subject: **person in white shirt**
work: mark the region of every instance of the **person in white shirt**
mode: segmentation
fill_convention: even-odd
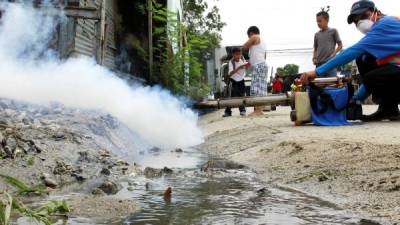
[[[259,30],[256,26],[252,26],[248,29],[247,34],[249,38],[247,42],[243,45],[243,49],[249,49],[249,59],[252,69],[251,96],[262,97],[267,95],[267,74],[266,55],[267,49],[266,51],[266,46],[265,42],[261,39]],[[254,106],[254,112],[250,115],[263,115],[264,106]]]
[[[231,61],[230,59],[229,66],[229,71],[228,71],[230,78],[229,82],[230,90],[230,97],[244,97],[246,92],[244,79],[246,70],[249,66],[249,64],[243,59],[240,48],[234,48],[232,51],[233,57]],[[230,107],[226,107],[223,117],[228,117],[232,115],[232,111]],[[240,114],[241,116],[245,116],[246,114],[246,110],[244,106],[239,107]]]

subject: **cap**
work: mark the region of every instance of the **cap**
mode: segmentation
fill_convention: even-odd
[[[348,24],[350,24],[353,22],[354,16],[360,15],[366,12],[367,10],[372,8],[373,10],[375,7],[375,3],[369,0],[360,0],[362,1],[358,1],[353,4],[351,9],[350,14],[347,19]]]

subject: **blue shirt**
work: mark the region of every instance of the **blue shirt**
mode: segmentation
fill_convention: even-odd
[[[346,64],[350,62],[365,53],[369,53],[378,59],[382,59],[395,54],[400,53],[400,19],[395,17],[389,16],[385,16],[375,23],[369,32],[359,42],[352,46],[348,48],[324,64],[316,69],[316,74],[324,74],[333,69]]]

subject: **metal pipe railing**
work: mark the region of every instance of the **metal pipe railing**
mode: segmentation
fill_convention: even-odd
[[[236,108],[243,106],[248,107],[259,106],[276,104],[289,103],[291,98],[289,94],[283,94],[279,95],[273,95],[262,97],[248,97],[238,98],[220,99],[208,101],[205,101],[194,104],[194,108],[199,109],[216,108],[218,109],[227,107]]]

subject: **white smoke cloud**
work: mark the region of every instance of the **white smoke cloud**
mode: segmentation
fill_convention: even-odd
[[[110,71],[96,64],[93,59],[85,57],[72,58],[65,61],[61,61],[51,56],[51,51],[46,50],[43,55],[43,50],[47,48],[48,41],[60,17],[46,16],[36,9],[28,5],[19,3],[0,3],[0,7],[5,12],[0,20],[0,97],[16,99],[38,104],[48,104],[54,102],[60,102],[69,107],[77,107],[87,109],[99,109],[116,117],[126,124],[145,141],[159,147],[186,147],[196,145],[202,142],[202,132],[197,126],[197,115],[192,111],[184,106],[183,103],[166,91],[160,88],[140,87],[130,87],[122,80],[118,78]]]

